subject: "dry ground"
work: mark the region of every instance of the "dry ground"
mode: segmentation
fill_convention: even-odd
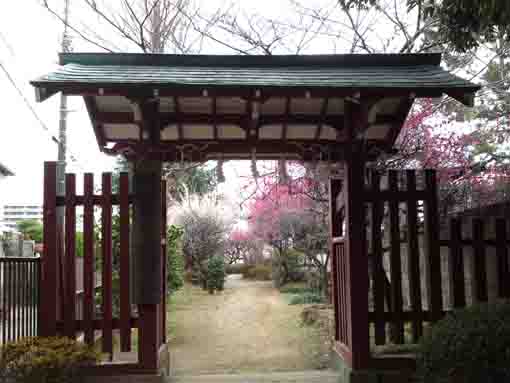
[[[304,306],[290,306],[278,290],[272,287],[270,282],[258,282],[242,280],[237,276],[231,276],[227,281],[225,291],[212,296],[198,288],[187,285],[173,297],[169,306],[171,365],[174,374],[258,372],[316,369],[324,366],[324,355],[328,353],[328,345],[321,341],[317,328],[301,326],[299,315]]]

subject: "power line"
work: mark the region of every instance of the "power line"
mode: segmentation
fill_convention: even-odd
[[[10,73],[4,64],[0,60],[0,67],[13,87],[14,87],[19,96],[21,97],[25,105],[30,111],[33,116],[38,122],[43,130],[50,135],[52,141],[58,145],[60,142],[58,138],[53,134],[43,120],[39,116],[36,111],[33,107],[30,102],[23,93],[20,88],[17,84],[14,78]],[[70,153],[69,156],[72,161],[82,169],[80,162],[74,154]]]
[[[44,121],[40,118],[38,114],[30,102],[17,84],[15,79],[10,73],[7,68],[5,64],[0,61],[0,67],[13,87],[14,87],[18,94],[22,99],[25,105],[30,111],[33,116],[39,123],[41,127],[50,137],[53,142],[60,146],[61,140],[54,135],[50,130]],[[8,41],[4,33],[0,32],[0,39],[8,49],[11,56],[15,57],[16,55],[14,50],[12,46]],[[81,161],[68,149],[69,155],[69,159],[76,165],[83,170],[83,166],[81,165]],[[63,144],[67,147],[66,143]]]

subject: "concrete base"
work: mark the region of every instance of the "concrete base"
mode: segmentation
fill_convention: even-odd
[[[130,361],[132,365],[134,361],[130,360],[127,364],[126,361],[98,367],[105,367],[104,370],[99,369],[94,372],[89,372],[89,376],[85,370],[86,377],[85,375],[81,382],[86,383],[164,383],[170,374],[170,357],[168,345],[164,343],[161,347],[158,353],[158,360],[159,360],[157,372],[144,374],[143,372],[133,373],[133,370],[128,367]]]
[[[159,374],[166,377],[170,376],[171,372],[171,365],[170,350],[168,346],[168,344],[164,344],[160,349],[158,355],[158,361],[159,359],[158,368]]]
[[[332,350],[331,353],[331,368],[339,373],[339,382],[342,383],[410,383],[415,382],[414,377],[414,372],[407,369],[398,370],[400,369],[382,370],[375,369],[357,370],[352,370],[336,351]]]

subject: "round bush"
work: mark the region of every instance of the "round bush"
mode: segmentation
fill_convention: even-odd
[[[94,365],[99,359],[99,354],[91,347],[64,337],[35,337],[31,338],[25,338],[17,342],[5,344],[2,348],[0,362],[0,381],[31,383],[59,383],[76,381],[80,367]]]
[[[422,339],[418,356],[418,374],[423,382],[432,383],[460,382],[467,383],[487,383],[506,382],[510,381],[510,304],[503,302],[479,305],[456,311],[448,315],[432,327],[430,333]]]

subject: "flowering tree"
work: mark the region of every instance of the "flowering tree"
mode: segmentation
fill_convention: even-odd
[[[479,205],[497,202],[508,198],[508,186],[510,179],[510,152],[507,144],[510,130],[501,127],[504,118],[496,117],[491,119],[479,111],[485,109],[485,105],[478,106],[468,120],[463,116],[464,111],[457,108],[452,110],[452,106],[444,103],[435,103],[431,100],[424,100],[416,103],[396,142],[397,154],[380,162],[378,167],[389,168],[430,168],[438,171],[443,214],[455,210],[472,207],[475,199]]]
[[[312,170],[296,163],[291,163],[288,167],[288,173],[283,182],[281,171],[266,175],[258,180],[259,187],[258,191],[251,201],[249,208],[249,220],[251,233],[272,247],[279,273],[279,281],[282,285],[288,281],[292,273],[292,268],[296,261],[296,254],[300,255],[307,266],[317,272],[319,281],[319,286],[326,293],[327,279],[327,267],[329,259],[328,242],[328,210],[326,185],[317,180]]]
[[[234,264],[241,261],[247,264],[253,263],[252,255],[257,249],[256,238],[253,237],[250,232],[238,229],[234,229],[229,235],[224,246],[224,256],[227,264]]]

